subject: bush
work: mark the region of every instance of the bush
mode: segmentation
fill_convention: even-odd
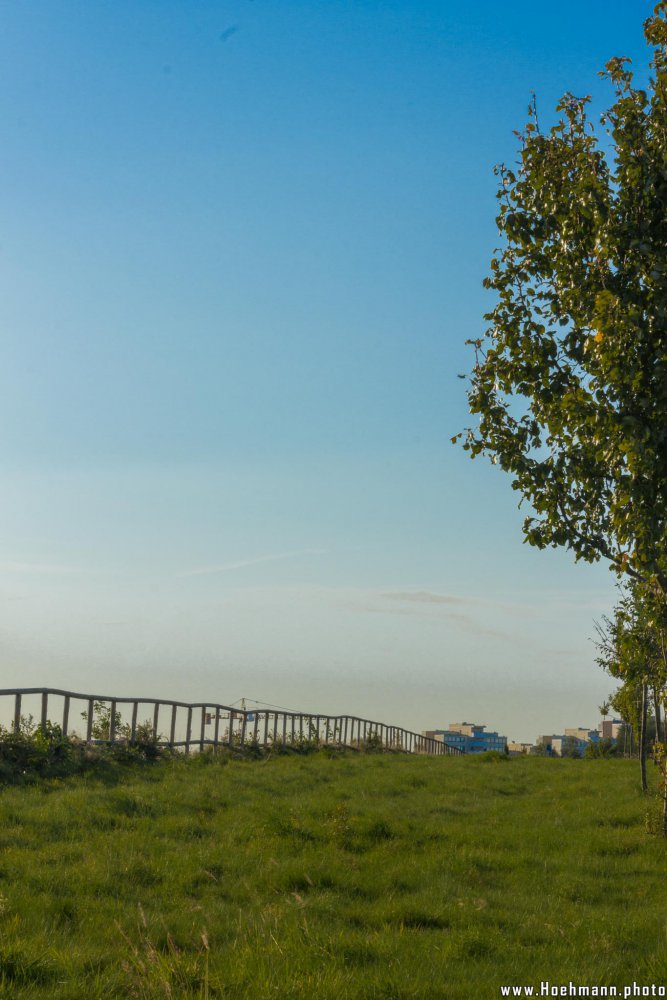
[[[589,742],[586,747],[585,756],[590,759],[603,758],[608,758],[618,755],[619,751],[618,744],[613,739],[606,738],[595,742]]]
[[[6,782],[19,780],[26,775],[62,775],[80,769],[76,743],[72,739],[64,737],[60,728],[48,722],[44,728],[34,728],[31,720],[22,720],[22,727],[17,731],[0,728],[0,779]]]
[[[141,727],[137,727],[137,738],[133,743],[124,737],[114,743],[88,744],[74,736],[64,736],[61,727],[47,721],[45,725],[37,727],[32,717],[22,718],[19,730],[0,728],[0,782],[6,784],[32,780],[36,777],[60,777],[77,773],[94,768],[103,768],[111,764],[128,764],[148,762],[170,755],[171,751],[158,743],[158,738]]]

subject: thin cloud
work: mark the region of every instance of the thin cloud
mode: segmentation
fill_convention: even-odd
[[[427,608],[421,609],[418,605],[455,606],[466,606],[472,609],[491,609],[509,613],[522,618],[534,618],[536,613],[535,608],[524,604],[514,604],[492,598],[487,598],[436,593],[423,591],[393,592],[385,592],[378,595],[384,600],[389,600],[408,605],[405,613],[419,614]],[[414,605],[418,607],[409,607]]]
[[[306,555],[322,555],[327,550],[319,549],[301,549],[249,558],[212,566],[195,568],[174,574],[175,578],[182,579],[228,572],[268,563],[286,560]]]
[[[433,604],[458,605],[471,603],[471,599],[450,595],[443,595],[426,591],[419,591],[415,592],[387,592],[380,595],[384,599],[406,602],[410,602],[428,604]]]
[[[401,592],[382,592],[374,596],[366,593],[362,598],[347,603],[348,608],[364,613],[408,617],[416,621],[450,623],[461,630],[478,636],[483,635],[501,640],[516,643],[516,635],[486,622],[481,616],[485,613],[485,605],[497,610],[503,607],[499,604],[478,599],[436,593],[425,591]]]

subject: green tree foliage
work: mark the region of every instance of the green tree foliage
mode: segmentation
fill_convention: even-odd
[[[468,393],[471,413],[479,416],[479,426],[469,429],[462,444],[473,457],[484,453],[511,475],[512,485],[533,507],[523,526],[526,541],[541,548],[564,545],[584,561],[608,560],[612,569],[656,584],[667,593],[667,96],[667,0],[662,0],[644,25],[645,38],[653,50],[649,88],[637,88],[626,58],[611,58],[602,74],[614,88],[615,100],[601,120],[609,139],[590,121],[589,98],[567,93],[557,106],[558,120],[547,132],[541,129],[534,101],[523,133],[516,167],[498,166],[499,229],[504,242],[491,262],[491,274],[484,284],[498,296],[485,336],[472,342],[476,357]]]
[[[573,737],[567,737],[563,740],[561,754],[562,758],[580,758],[582,755],[580,751],[578,741]]]
[[[634,729],[638,736],[637,745],[640,762],[642,789],[646,792],[648,788],[646,769],[647,747],[651,744],[654,762],[660,767],[663,783],[663,834],[667,837],[667,745],[662,721],[667,683],[667,612],[664,594],[648,584],[634,581],[628,584],[612,618],[604,617],[602,625],[598,626],[598,663],[614,676],[622,680],[622,686],[612,699],[612,704],[621,711],[624,721]]]
[[[646,585],[633,581],[624,587],[621,598],[617,604],[612,617],[603,616],[601,624],[597,625],[598,639],[596,643],[598,651],[597,662],[612,676],[621,680],[631,693],[638,683],[644,682],[661,691],[664,686],[666,669],[665,654],[665,603],[662,595]],[[617,710],[621,707],[616,696],[611,702]],[[635,724],[637,720],[624,713],[623,718]],[[627,713],[634,711],[628,704]]]
[[[607,758],[615,756],[619,754],[618,743],[610,739],[602,739],[595,742],[591,741],[587,744],[585,752],[585,757],[589,759],[602,758]]]

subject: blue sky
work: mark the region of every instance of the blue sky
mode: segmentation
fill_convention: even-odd
[[[465,338],[480,335],[489,301],[481,286],[496,241],[493,163],[511,159],[532,89],[545,119],[563,90],[592,94],[602,109],[607,88],[595,75],[609,55],[623,54],[647,63],[641,27],[651,5],[637,2],[530,4],[395,2],[282,1],[3,3],[0,64],[0,311],[4,357],[0,369],[0,532],[0,640],[5,682],[232,701],[243,696],[290,707],[361,714],[421,729],[469,718],[521,739],[597,720],[596,708],[611,684],[594,664],[593,620],[613,607],[615,582],[606,568],[575,565],[565,552],[534,552],[522,546],[516,498],[501,473],[453,448],[448,439],[468,423],[464,385],[455,375],[471,368]]]

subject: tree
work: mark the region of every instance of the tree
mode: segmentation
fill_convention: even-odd
[[[605,616],[597,627],[598,664],[613,676],[622,680],[626,695],[624,720],[632,723],[638,734],[638,743],[642,790],[647,792],[646,759],[649,741],[650,693],[653,692],[653,706],[655,725],[652,735],[654,745],[660,740],[660,705],[665,684],[665,671],[661,648],[662,627],[661,622],[664,601],[647,585],[633,580],[625,589],[611,619]]]
[[[613,739],[605,738],[595,742],[591,741],[587,744],[585,752],[585,757],[589,759],[602,758],[606,758],[618,755],[618,745]]]
[[[484,453],[511,475],[513,487],[533,507],[523,526],[525,540],[540,548],[564,545],[585,561],[607,560],[615,572],[650,582],[667,595],[667,211],[667,0],[661,1],[643,27],[647,43],[653,47],[649,88],[636,88],[627,58],[611,58],[602,74],[614,87],[615,100],[601,120],[611,141],[608,154],[589,116],[589,98],[567,93],[557,106],[558,120],[546,133],[541,130],[535,101],[531,103],[517,167],[498,166],[500,208],[497,220],[503,243],[491,262],[491,274],[484,284],[498,295],[496,305],[485,317],[490,325],[484,336],[471,342],[476,352],[468,395],[471,413],[479,416],[479,426],[457,436],[473,458]]]
[[[640,733],[638,743],[642,788],[645,793],[648,789],[646,770],[647,745],[652,741],[653,759],[661,770],[663,786],[663,809],[662,832],[667,837],[667,743],[661,722],[661,709],[665,702],[665,689],[667,685],[667,617],[664,597],[648,585],[633,581],[628,585],[611,618],[603,617],[603,624],[598,626],[598,663],[614,676],[624,682],[611,701],[621,712],[624,721]],[[651,719],[651,693],[653,715]]]
[[[575,737],[568,736],[562,741],[561,757],[566,758],[580,758],[582,755],[579,743]]]

